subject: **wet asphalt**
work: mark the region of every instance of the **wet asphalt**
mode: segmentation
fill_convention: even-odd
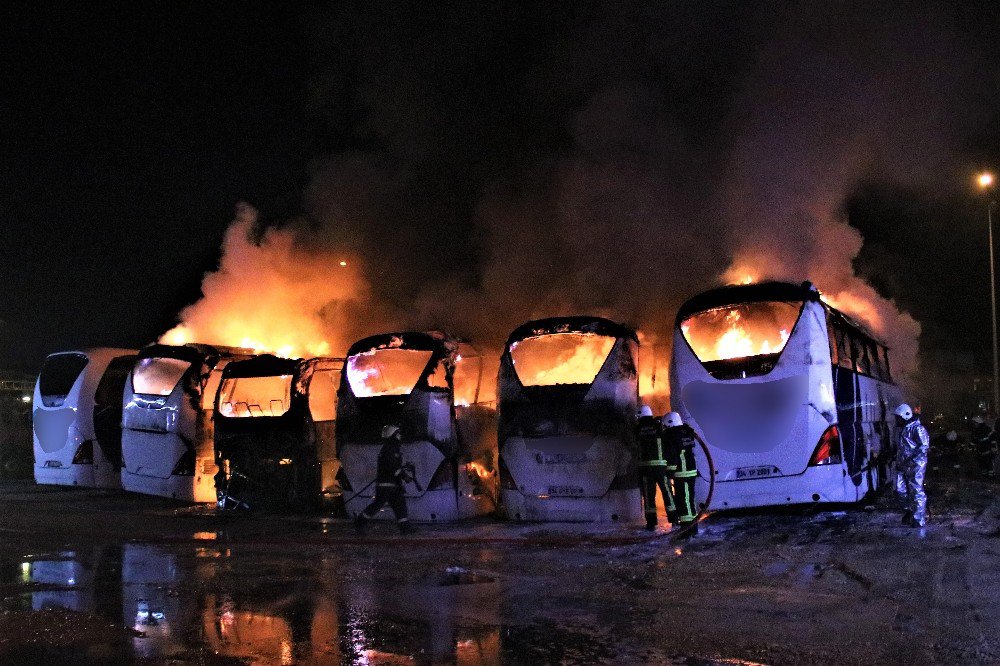
[[[223,513],[120,492],[36,486],[28,481],[0,481],[0,663],[395,664],[770,663],[1000,663],[1000,488],[946,462],[931,472],[931,522],[923,532],[903,527],[890,497],[864,507],[801,507],[779,511],[709,516],[697,537],[677,541],[666,528],[652,535],[628,525],[519,525],[486,520],[458,525],[425,525],[414,535],[401,539],[390,524],[376,525],[360,537],[348,523],[320,516]]]

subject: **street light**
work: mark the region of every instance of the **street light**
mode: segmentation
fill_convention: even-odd
[[[993,174],[989,172],[983,172],[977,176],[977,184],[989,197],[987,204],[987,215],[990,267],[990,276],[992,319],[993,363],[993,412],[995,416],[1000,408],[1000,352],[998,352],[997,308],[994,249],[992,218],[992,209],[995,203],[992,197],[992,189],[995,179]]]

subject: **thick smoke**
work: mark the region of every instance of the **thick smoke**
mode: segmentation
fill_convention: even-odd
[[[852,263],[864,240],[846,221],[842,204],[863,177],[916,183],[950,167],[951,149],[976,119],[963,115],[979,63],[962,49],[946,7],[932,4],[906,10],[810,3],[777,12],[744,6],[608,3],[574,11],[547,6],[531,12],[440,9],[435,15],[385,16],[347,10],[310,17],[316,58],[310,107],[327,124],[327,142],[345,146],[317,160],[303,198],[304,219],[265,232],[240,214],[226,241],[220,272],[205,276],[204,299],[181,314],[191,337],[217,336],[219,316],[234,325],[225,342],[238,343],[242,324],[297,327],[286,345],[311,351],[315,338],[339,354],[352,338],[392,328],[450,329],[496,352],[508,332],[527,319],[562,314],[596,313],[635,325],[645,334],[645,392],[656,360],[657,393],[663,393],[673,317],[681,301],[702,290],[746,277],[813,280],[836,305],[864,320],[894,347],[897,369],[915,371],[919,325],[855,275]],[[269,312],[305,312],[305,321]]]

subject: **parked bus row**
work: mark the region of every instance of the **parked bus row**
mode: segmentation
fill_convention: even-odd
[[[353,517],[371,501],[383,427],[394,424],[401,430],[403,458],[412,465],[416,482],[406,489],[410,515],[417,520],[446,521],[501,511],[516,521],[634,521],[640,517],[634,429],[639,406],[638,336],[632,328],[598,317],[558,317],[525,323],[510,334],[502,353],[494,392],[488,390],[482,356],[472,344],[440,332],[397,332],[369,337],[352,344],[344,358],[288,359],[210,345],[151,345],[141,350],[97,349],[53,354],[47,358],[34,390],[35,479],[40,483],[113,488],[229,507],[287,503],[303,507],[336,505]],[[810,284],[769,283],[723,287],[693,297],[677,315],[670,373],[671,403],[702,440],[712,459],[699,452],[697,496],[703,504],[714,479],[714,509],[820,502],[854,502],[884,486],[891,472],[895,423],[891,414],[900,401],[886,347],[857,322],[824,302]]]

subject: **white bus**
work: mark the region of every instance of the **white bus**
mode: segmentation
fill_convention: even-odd
[[[34,477],[38,484],[110,488],[120,488],[122,395],[124,384],[135,358],[135,350],[106,348],[55,353],[47,357],[34,389],[33,414]]]
[[[888,483],[893,464],[895,435],[893,411],[902,398],[892,378],[888,350],[860,324],[824,302],[812,284],[766,283],[722,287],[693,297],[681,307],[677,317],[670,374],[672,406],[705,442],[713,459],[716,484],[711,509],[719,509],[822,502],[856,502]],[[699,476],[696,490],[700,503],[706,499],[708,465],[699,450]]]
[[[641,517],[641,502],[637,485],[634,432],[638,402],[638,340],[634,330],[606,319],[582,316],[545,319],[526,323],[510,334],[501,360],[498,382],[499,443],[502,505],[510,518],[523,521],[630,522]]]
[[[214,403],[224,367],[231,361],[251,358],[252,351],[195,344],[175,346],[153,344],[141,350],[125,385],[123,397],[122,444],[122,487],[129,491],[195,502],[217,502],[215,476],[218,470],[215,459],[213,425]]]

